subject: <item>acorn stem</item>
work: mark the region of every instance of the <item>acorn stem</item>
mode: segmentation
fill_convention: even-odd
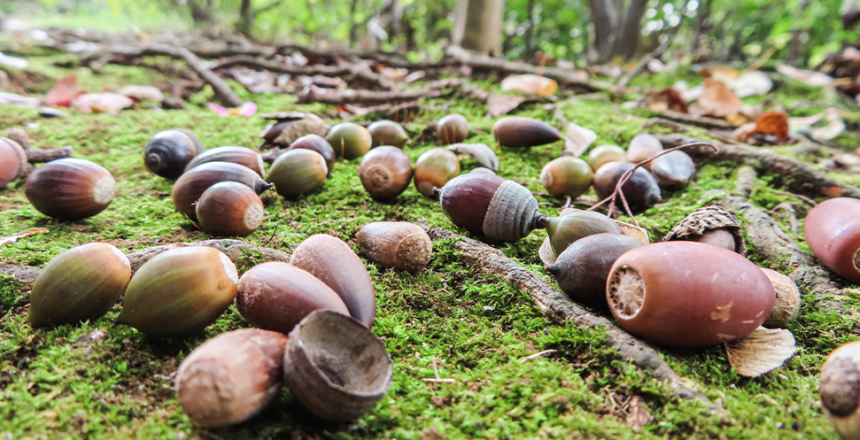
[[[541,213],[538,213],[533,220],[533,229],[546,229],[549,224],[550,217],[547,216]]]

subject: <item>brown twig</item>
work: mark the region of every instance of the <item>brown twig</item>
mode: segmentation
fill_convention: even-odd
[[[684,133],[689,131],[689,128],[683,124],[668,119],[662,118],[649,118],[642,124],[642,128],[646,128],[654,126],[659,126],[670,129],[677,133]]]
[[[245,55],[239,55],[222,60],[211,68],[214,70],[220,70],[238,66],[246,67],[258,70],[266,70],[273,73],[286,74],[297,76],[311,76],[320,75],[330,77],[340,77],[349,82],[360,82],[384,90],[391,90],[395,89],[393,82],[382,75],[374,73],[366,63],[356,63],[343,66],[309,65],[301,66],[291,65],[269,61],[264,59]]]
[[[802,195],[783,191],[776,190],[768,187],[768,191],[778,194],[783,195],[794,197],[799,199],[812,206],[817,206],[816,202],[810,198]]]
[[[352,90],[324,90],[311,85],[298,95],[298,103],[322,103],[336,105],[356,104],[375,105],[397,102],[410,101],[440,97],[446,94],[446,89],[455,89],[476,97],[480,96],[474,86],[466,85],[462,79],[447,79],[432,82],[419,89],[396,90],[386,91]]]
[[[25,151],[29,163],[45,163],[57,159],[70,157],[73,151],[73,147],[68,146],[55,149],[29,149]]]

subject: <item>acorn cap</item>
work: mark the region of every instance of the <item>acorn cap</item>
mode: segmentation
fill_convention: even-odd
[[[695,210],[672,228],[662,241],[684,240],[689,241],[701,241],[702,237],[709,233],[722,230],[731,234],[735,242],[734,251],[742,255],[746,255],[746,250],[739,220],[735,214],[718,206],[707,206]]]

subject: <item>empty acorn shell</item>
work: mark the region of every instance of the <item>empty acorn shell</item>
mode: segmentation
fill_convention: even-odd
[[[627,160],[626,152],[621,147],[614,145],[602,145],[591,150],[588,156],[587,162],[595,173],[604,165],[611,162],[626,162]]]
[[[151,172],[164,178],[175,179],[182,175],[190,161],[199,154],[203,153],[204,148],[198,137],[188,130],[180,129],[172,129],[157,133],[148,143],[145,150],[145,167]]]
[[[413,173],[413,165],[411,160],[401,149],[391,146],[382,146],[373,149],[363,157],[359,169],[359,175],[362,185],[372,197],[383,200],[393,199],[405,191],[412,179]]]
[[[860,364],[858,360],[860,356],[860,341],[853,341],[844,344],[832,351],[822,366],[819,387],[822,406],[829,422],[842,440],[855,440],[860,438]]]
[[[677,224],[664,236],[663,241],[683,240],[688,241],[696,241],[720,247],[737,252],[742,255],[746,255],[746,249],[740,223],[735,214],[718,206],[708,206],[695,210]]]
[[[593,211],[584,211],[578,210],[548,219],[546,228],[553,253],[558,256],[573,243],[580,239],[591,235],[603,233],[621,234],[622,231],[615,221],[603,214]]]
[[[328,171],[323,156],[315,151],[308,149],[294,149],[286,152],[277,158],[270,168],[266,181],[274,184],[277,193],[286,198],[294,199],[306,194],[312,193],[318,190],[324,185]]]
[[[650,162],[650,171],[652,175],[662,189],[671,190],[677,190],[685,188],[689,183],[695,171],[695,165],[689,155],[681,151],[673,151],[657,158]]]
[[[835,198],[820,203],[809,212],[804,223],[804,233],[806,241],[815,256],[820,260],[823,265],[853,283],[860,283],[860,200],[849,198]]]
[[[499,161],[494,151],[488,146],[484,144],[472,144],[458,143],[447,147],[447,149],[458,154],[464,154],[469,156],[483,165],[493,172],[497,171],[499,166]]]
[[[291,144],[288,149],[282,151],[287,151],[295,149],[306,149],[315,151],[323,156],[327,167],[329,177],[331,177],[331,172],[334,168],[335,162],[335,153],[331,145],[327,142],[325,138],[315,134],[302,136]]]
[[[633,214],[641,213],[653,206],[660,201],[661,195],[660,188],[652,175],[646,170],[638,167],[623,185],[621,190],[628,205]],[[603,166],[594,174],[594,188],[597,195],[602,200],[611,196],[623,174],[636,165],[625,162],[610,162]],[[620,195],[616,200],[616,206],[623,210],[623,205]]]
[[[196,205],[196,213],[200,227],[206,232],[215,236],[246,236],[257,230],[261,225],[264,214],[263,204],[259,196],[250,188],[238,182],[220,182],[207,189],[202,195]]]
[[[229,162],[234,163],[248,167],[262,177],[264,173],[262,156],[258,152],[245,147],[237,146],[223,146],[208,150],[200,154],[191,160],[186,167],[186,171],[204,163],[215,162]]]
[[[334,150],[336,156],[348,159],[352,159],[360,157],[367,153],[371,149],[372,139],[370,134],[367,129],[357,124],[349,122],[345,122],[336,125],[331,128],[325,138]]]
[[[784,327],[798,315],[800,309],[801,301],[800,291],[797,286],[788,276],[767,268],[760,268],[770,280],[775,290],[776,298],[774,306],[768,317],[763,325],[767,327]]]
[[[342,421],[353,419],[374,408],[390,388],[392,381],[392,361],[383,344],[371,331],[353,318],[330,310],[320,310],[312,313],[296,326],[290,334],[284,359],[284,373],[285,381],[294,395],[309,412],[325,420]]]
[[[369,274],[363,262],[347,244],[338,238],[329,235],[317,234],[308,238],[297,247],[289,263],[308,272],[330,287],[343,300],[351,315],[368,327],[372,325],[376,311],[376,302],[374,290]]]
[[[493,126],[492,131],[495,138],[501,146],[510,147],[531,147],[543,145],[555,142],[561,140],[562,136],[560,132],[548,123],[530,118],[522,117],[506,117],[497,121]]]
[[[114,306],[125,291],[131,277],[131,269],[129,260],[121,251],[112,245],[101,243],[90,243],[67,250],[54,257],[37,276],[30,294],[30,308],[27,320],[35,327],[59,325],[81,321],[98,319]]]
[[[432,243],[426,232],[420,227],[412,223],[404,222],[376,222],[365,225],[358,233],[356,237],[359,248],[363,254],[373,261],[385,267],[414,272],[420,270],[426,266],[432,255]]]
[[[166,251],[154,257],[142,265],[132,278],[125,293],[123,307],[117,321],[130,326],[150,336],[179,337],[197,333],[216,320],[230,305],[237,293],[238,273],[234,264],[222,251],[208,247],[185,247]]]
[[[422,154],[416,162],[415,166],[414,179],[415,185],[419,192],[428,197],[433,197],[438,189],[443,187],[450,180],[459,175],[460,171],[460,165],[456,155],[452,152],[444,148],[434,148]]]
[[[441,118],[436,124],[437,140],[439,145],[448,145],[463,142],[468,136],[469,130],[468,121],[463,115],[457,114],[450,114]]]
[[[280,262],[269,262],[254,266],[240,278],[236,300],[236,308],[243,317],[256,327],[288,334],[298,323],[314,310],[329,309],[345,314],[350,314],[342,299],[328,286],[308,272],[292,265]]]
[[[281,112],[275,114],[259,115],[265,119],[277,119],[277,123],[267,126],[264,130],[261,136],[265,141],[261,149],[275,145],[286,147],[301,137],[311,134],[315,134],[324,137],[331,127],[315,114],[303,112]]]
[[[627,150],[627,160],[634,164],[649,159],[663,151],[663,147],[661,142],[656,136],[645,133],[638,134],[631,140]],[[650,169],[652,163],[648,163],[643,165],[646,169]]]
[[[206,341],[190,353],[180,364],[176,377],[177,396],[185,414],[198,425],[205,427],[221,427],[241,422],[251,417],[267,406],[276,396],[283,382],[283,361],[288,337],[280,333],[257,329],[240,329],[221,334]]]
[[[540,177],[542,185],[546,188],[547,192],[557,197],[562,197],[567,196],[572,198],[576,198],[588,191],[593,182],[593,173],[589,165],[581,159],[568,156],[564,156],[553,160],[546,165],[543,169]]]
[[[200,165],[188,171],[179,178],[174,185],[172,194],[174,204],[177,210],[188,217],[193,221],[197,221],[196,210],[196,204],[204,192],[213,185],[220,182],[238,182],[252,189],[259,195],[273,186],[262,180],[259,175],[249,168],[234,163],[224,162],[209,162]]]
[[[28,160],[24,149],[16,142],[12,140],[4,138],[0,138],[0,188],[15,180],[24,176]]]
[[[405,145],[409,138],[406,132],[401,125],[393,121],[387,120],[381,120],[372,123],[367,127],[372,139],[372,144],[371,148],[375,148],[381,146],[393,146],[402,149]]]
[[[76,220],[94,216],[107,208],[115,195],[116,181],[106,169],[92,162],[80,159],[65,158],[52,161],[36,169],[27,179],[25,193],[31,204],[41,213],[51,217],[69,220]]]

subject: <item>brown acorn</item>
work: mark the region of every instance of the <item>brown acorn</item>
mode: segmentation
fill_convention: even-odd
[[[663,151],[663,147],[661,142],[656,136],[645,133],[638,134],[631,140],[627,150],[627,160],[634,164],[649,159]],[[643,167],[650,170],[652,163],[650,162],[643,165]]]
[[[460,165],[456,155],[452,152],[444,148],[434,148],[422,154],[417,160],[415,165],[414,178],[415,186],[420,193],[428,197],[434,197],[436,190],[443,187],[450,180],[459,175],[460,171]]]
[[[589,165],[581,159],[568,156],[563,156],[548,163],[544,167],[541,173],[540,179],[542,184],[546,189],[548,193],[557,197],[562,197],[567,196],[573,198],[578,197],[589,190],[593,182],[593,173]]]
[[[303,269],[281,262],[269,262],[254,266],[240,278],[236,300],[236,308],[243,317],[256,327],[287,334],[303,319],[314,310],[329,309],[345,314],[350,314],[342,299],[328,286]]]
[[[628,205],[633,214],[641,213],[653,206],[660,201],[661,195],[660,188],[652,175],[646,170],[640,167],[636,169],[627,181],[623,185],[621,190]],[[599,198],[603,200],[612,195],[618,182],[624,173],[636,166],[626,162],[610,162],[603,166],[595,173],[594,182],[594,189]],[[620,195],[616,200],[616,207],[623,210],[623,205]]]
[[[182,129],[172,129],[157,133],[146,146],[145,153],[145,167],[151,172],[164,178],[175,179],[182,175],[190,161],[205,150],[198,137],[190,131]]]
[[[810,211],[804,222],[804,236],[811,250],[824,266],[846,279],[854,283],[860,283],[860,200],[849,198],[833,198],[819,204]]]
[[[763,325],[767,327],[784,327],[798,315],[801,304],[801,299],[800,292],[797,286],[788,276],[767,268],[760,268],[770,280],[775,290],[776,296],[776,300],[773,308]]]
[[[455,225],[476,234],[482,235],[495,240],[506,241],[516,241],[526,236],[534,229],[546,227],[548,218],[538,212],[538,203],[530,191],[521,185],[493,174],[483,173],[469,173],[454,178],[443,187],[440,196],[440,202],[443,210]]]
[[[701,242],[734,251],[742,255],[746,255],[746,249],[740,223],[735,214],[718,206],[708,206],[695,210],[677,224],[664,236],[663,241],[681,240]]]
[[[531,147],[544,145],[558,141],[562,139],[561,133],[548,123],[530,118],[520,117],[505,117],[497,121],[493,126],[492,131],[495,138],[501,146],[510,147]]]
[[[381,120],[372,123],[366,128],[371,135],[372,141],[371,149],[381,146],[394,146],[402,150],[409,138],[406,132],[401,125],[393,121],[387,120]]]
[[[252,189],[259,195],[273,186],[264,181],[252,170],[244,166],[227,162],[209,162],[191,169],[180,177],[173,186],[173,201],[176,208],[179,212],[185,215],[193,221],[197,221],[196,210],[196,203],[207,189],[218,182],[237,182],[245,185]]]
[[[200,154],[191,160],[186,167],[187,171],[203,163],[216,162],[229,162],[234,163],[248,167],[262,177],[264,172],[262,156],[258,152],[245,147],[235,146],[224,146],[208,150]]]
[[[25,194],[32,205],[41,213],[51,217],[67,220],[77,220],[93,216],[107,208],[115,195],[116,181],[106,169],[90,161],[80,159],[66,158],[52,161],[36,169],[27,179]]]
[[[420,227],[412,223],[404,222],[375,222],[366,225],[359,231],[356,237],[359,249],[370,259],[385,267],[414,272],[420,270],[426,266],[432,255],[432,243],[426,232]]]
[[[324,185],[328,170],[323,156],[312,149],[300,149],[289,150],[280,156],[272,165],[265,180],[275,185],[277,193],[286,198],[294,199],[306,194],[312,193],[318,190]]]
[[[441,118],[436,124],[437,140],[439,145],[449,145],[463,142],[468,137],[469,131],[468,121],[463,115],[457,114],[450,114]]]
[[[412,179],[413,171],[413,165],[411,160],[400,148],[389,146],[382,146],[373,149],[363,157],[359,169],[359,175],[362,185],[372,197],[383,200],[393,199],[405,191]]]
[[[626,162],[627,160],[626,152],[621,147],[614,145],[603,145],[592,149],[588,156],[587,162],[595,173],[604,165],[611,162]]]
[[[0,138],[0,188],[17,179],[25,176],[27,168],[28,162],[27,156],[23,148],[16,142],[10,139]]]
[[[264,212],[263,204],[259,196],[250,188],[238,182],[219,182],[207,189],[201,196],[196,205],[196,213],[200,227],[206,232],[215,236],[245,236],[249,235],[258,229],[262,223]]]
[[[547,222],[546,230],[548,235],[553,253],[558,256],[573,243],[587,236],[603,233],[621,234],[622,230],[616,223],[616,222],[605,215],[594,211],[582,211],[578,210],[556,217],[550,218]]]
[[[323,156],[328,170],[328,177],[331,177],[331,173],[334,168],[335,162],[335,153],[331,145],[327,142],[325,138],[315,134],[311,134],[299,138],[291,144],[287,150],[280,150],[283,152],[295,149],[306,149],[315,151]]]
[[[821,399],[821,405],[829,422],[841,439],[846,440],[855,440],[860,439],[860,361],[860,341],[853,341],[841,345],[830,353],[821,369],[819,389]]]
[[[354,159],[362,156],[370,150],[372,142],[371,136],[367,129],[357,124],[350,122],[344,122],[331,127],[325,138],[334,150],[336,157],[341,157],[345,159]]]
[[[276,120],[277,122],[266,127],[260,137],[264,139],[264,143],[259,149],[266,149],[278,146],[285,148],[301,137],[312,134],[320,136],[325,136],[329,129],[329,125],[316,115],[304,112],[277,112],[279,113],[259,115],[265,119]]]
[[[682,151],[673,151],[657,158],[650,162],[650,171],[654,178],[662,189],[671,190],[677,190],[685,188],[689,183],[695,171],[695,166],[691,157]]]

